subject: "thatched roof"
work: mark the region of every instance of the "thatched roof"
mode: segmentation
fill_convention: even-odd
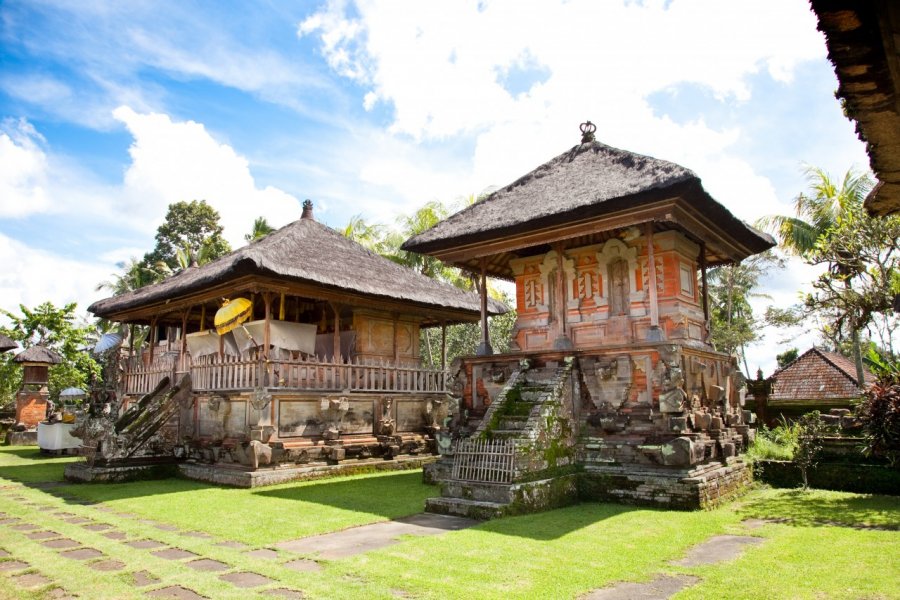
[[[829,58],[833,64],[839,83],[837,95],[843,102],[846,114],[857,122],[857,132],[861,140],[866,142],[871,167],[880,182],[866,200],[865,206],[873,214],[882,216],[900,211],[900,5],[894,1],[826,0],[811,0],[811,5],[818,18],[818,29],[825,34]]]
[[[814,347],[809,350],[784,367],[779,369],[772,375],[773,387],[769,399],[774,404],[806,404],[826,403],[830,401],[842,401],[859,398],[861,394],[854,363],[840,354],[824,351]],[[865,368],[863,388],[875,382],[875,377]]]
[[[17,343],[7,336],[3,334],[0,334],[0,353],[8,351],[14,349],[18,347]]]
[[[619,149],[595,141],[578,145],[483,199],[448,218],[429,230],[406,241],[402,248],[411,251],[439,256],[446,250],[524,234],[534,235],[535,231],[577,221],[594,219],[625,210],[633,210],[676,197],[711,221],[723,233],[738,243],[747,255],[763,251],[775,245],[771,237],[754,229],[738,219],[703,190],[699,179],[692,171],[673,163]]]
[[[310,211],[303,211],[306,216],[260,239],[205,265],[186,269],[162,282],[91,304],[88,310],[100,317],[111,318],[126,311],[190,296],[218,285],[227,284],[239,277],[252,276],[311,284],[335,291],[401,301],[411,306],[430,307],[463,311],[474,316],[481,310],[478,295],[432,279],[378,255],[313,219]],[[491,300],[487,308],[491,314],[501,314],[509,310],[501,303]]]
[[[19,363],[43,363],[52,365],[61,363],[62,359],[56,352],[43,346],[35,345],[21,352],[14,357],[13,361]]]

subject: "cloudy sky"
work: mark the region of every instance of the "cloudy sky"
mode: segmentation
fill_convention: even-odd
[[[588,119],[597,124],[599,141],[676,162],[696,171],[711,194],[744,220],[791,211],[791,199],[804,188],[803,164],[820,166],[836,175],[868,163],[863,149],[833,95],[837,82],[806,0],[631,0],[372,1],[296,2],[123,2],[3,0],[0,9],[0,308],[77,300],[82,308],[102,295],[94,287],[115,272],[117,262],[148,251],[169,202],[206,198],[221,214],[226,236],[237,247],[258,215],[279,226],[298,218],[302,199],[314,199],[318,219],[339,227],[356,214],[385,223],[430,200],[452,201],[513,180],[579,142],[578,124]],[[788,305],[811,274],[796,264],[765,282],[773,303]],[[750,364],[770,372],[784,334],[770,333],[750,354]],[[794,340],[804,350],[812,338]]]

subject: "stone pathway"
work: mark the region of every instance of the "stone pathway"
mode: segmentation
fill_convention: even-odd
[[[323,559],[339,559],[395,544],[399,542],[399,537],[405,535],[428,536],[468,528],[480,522],[460,517],[424,513],[409,517],[350,528],[342,531],[303,538],[276,544],[276,548],[302,554],[316,554]]]
[[[609,587],[595,590],[581,597],[582,600],[666,600],[678,592],[700,582],[701,578],[690,575],[668,575],[660,574],[654,579],[645,583],[625,582]],[[766,539],[752,536],[732,535],[717,535],[691,548],[685,557],[671,562],[672,566],[693,567],[710,565],[739,558],[747,546],[762,544]],[[746,529],[757,529],[771,521],[750,518],[742,523]]]

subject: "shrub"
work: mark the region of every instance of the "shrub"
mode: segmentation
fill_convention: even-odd
[[[892,465],[896,466],[900,461],[900,383],[881,380],[864,392],[863,399],[857,410],[857,416],[862,422],[866,432],[866,454],[886,459]]]
[[[758,431],[753,443],[748,449],[746,455],[751,460],[792,460],[798,436],[799,428],[794,424],[788,423],[782,416],[782,422],[777,426],[771,429],[763,425]]]

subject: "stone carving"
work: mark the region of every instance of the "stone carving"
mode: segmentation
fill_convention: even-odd
[[[393,399],[389,397],[384,397],[382,400],[382,415],[377,424],[378,431],[379,435],[386,436],[390,436],[394,433],[396,426],[395,420],[393,418]]]
[[[340,427],[341,421],[349,409],[349,398],[345,396],[341,396],[336,398],[321,398],[320,408],[324,415],[324,429],[322,433],[322,437],[327,440],[337,440],[340,436]]]
[[[250,397],[250,404],[256,411],[261,411],[268,407],[269,403],[271,402],[272,396],[265,388],[261,387],[255,388]]]

